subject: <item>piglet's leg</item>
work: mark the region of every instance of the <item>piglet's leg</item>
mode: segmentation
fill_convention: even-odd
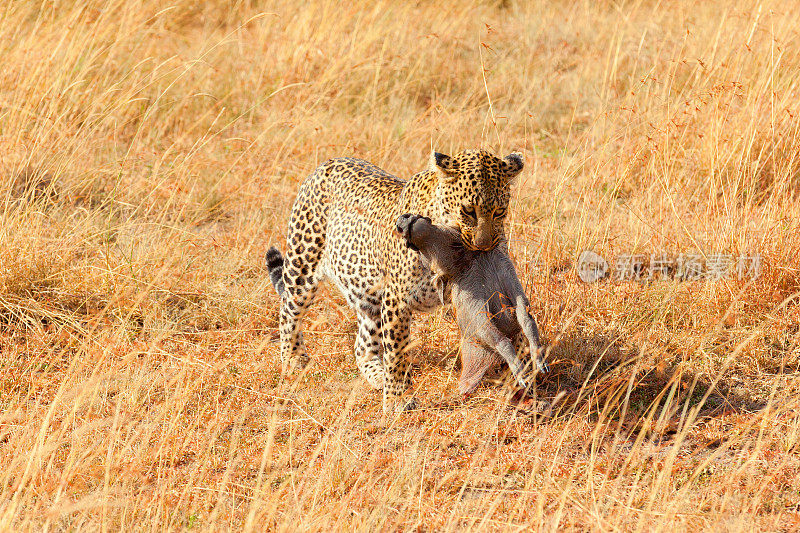
[[[497,345],[496,347],[501,356],[508,364],[520,388],[526,389],[529,385],[524,376],[524,365],[518,357],[513,345],[508,338],[503,337]]]
[[[500,360],[496,353],[487,349],[483,346],[479,344],[477,340],[473,338],[463,338],[461,344],[462,367],[458,385],[459,391],[462,395],[466,395],[472,392],[477,386],[487,371],[500,362]]]
[[[500,355],[508,364],[518,384],[522,388],[527,388],[529,385],[524,376],[524,372],[525,366],[518,356],[513,344],[510,339],[505,336],[496,328],[492,322],[487,320],[482,328],[481,335],[489,345],[494,347]]]
[[[523,296],[518,296],[515,303],[515,308],[517,320],[529,342],[531,352],[538,372],[548,372],[549,368],[544,358],[544,350],[541,343],[537,326],[535,322],[528,311],[528,300]]]

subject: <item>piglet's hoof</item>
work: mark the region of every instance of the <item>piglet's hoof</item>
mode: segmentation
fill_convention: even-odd
[[[431,219],[420,215],[412,214],[406,214],[400,215],[397,220],[396,225],[396,230],[399,235],[406,240],[406,246],[415,251],[419,251],[419,249],[411,242],[410,237],[413,230],[414,223],[419,220],[422,219],[430,223]]]
[[[511,397],[509,402],[513,405],[518,405],[523,402],[527,399],[529,399],[524,388],[516,391]]]

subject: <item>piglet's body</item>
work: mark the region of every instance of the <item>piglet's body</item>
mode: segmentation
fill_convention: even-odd
[[[433,225],[428,218],[415,215],[402,215],[397,222],[398,231],[412,248],[419,250],[430,264],[442,301],[446,300],[449,289],[461,333],[462,367],[458,390],[463,394],[472,392],[487,371],[502,361],[508,364],[519,386],[526,389],[529,384],[525,375],[525,365],[518,355],[515,343],[527,341],[538,371],[547,371],[537,327],[528,310],[529,302],[524,292],[512,262],[505,251],[498,247],[490,251],[472,251],[464,248],[458,234],[451,229]]]

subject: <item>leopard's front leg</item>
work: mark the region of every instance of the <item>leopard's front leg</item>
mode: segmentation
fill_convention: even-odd
[[[411,382],[410,369],[405,351],[408,344],[411,315],[411,311],[405,299],[398,297],[398,290],[388,287],[384,294],[381,311],[382,321],[383,326],[381,331],[383,347],[385,378],[383,393],[383,412],[399,412],[416,408],[416,402],[413,396],[404,399],[403,395],[410,387]]]

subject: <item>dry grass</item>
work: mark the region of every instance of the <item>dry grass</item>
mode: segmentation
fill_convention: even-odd
[[[1,354],[0,521],[4,530],[340,530],[571,529],[610,530],[792,530],[800,527],[800,307],[800,149],[800,53],[795,2],[356,2],[188,2],[66,0],[57,2],[7,2],[0,10],[0,343]],[[415,386],[423,408],[392,421],[382,418],[380,396],[360,381],[351,352],[355,320],[334,289],[323,290],[307,321],[311,367],[299,377],[280,376],[276,338],[277,301],[261,263],[266,248],[282,241],[292,197],[304,176],[328,157],[355,154],[405,177],[422,169],[431,148],[446,152],[475,147],[525,153],[527,166],[515,189],[511,222],[512,250],[543,332],[553,343],[552,374],[538,383],[537,395],[560,400],[550,418],[509,406],[505,386],[489,383],[467,402],[454,402],[457,330],[444,312],[415,319]],[[756,281],[580,283],[572,266],[583,248],[608,257],[637,252],[761,253],[764,265]]]

